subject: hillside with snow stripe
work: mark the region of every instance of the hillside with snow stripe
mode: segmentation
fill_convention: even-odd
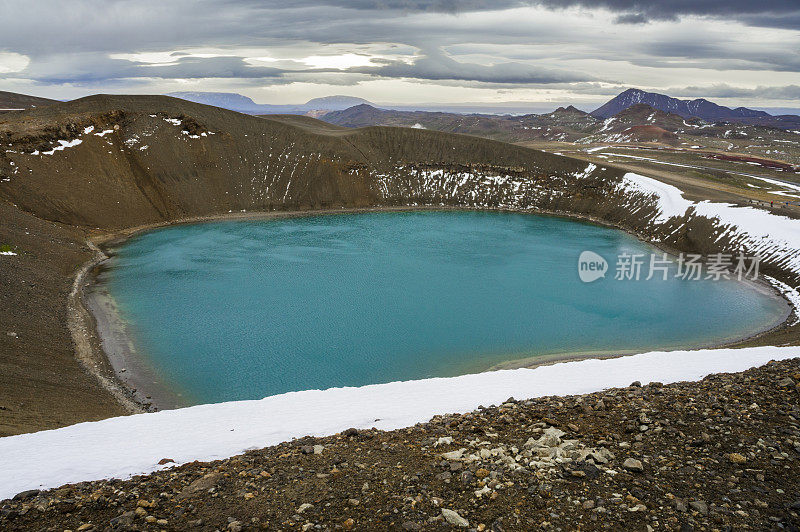
[[[620,186],[623,191],[628,192],[638,192],[647,194],[651,194],[658,198],[658,205],[660,213],[653,221],[655,223],[664,223],[673,217],[679,217],[685,215],[687,210],[695,204],[691,201],[684,199],[682,191],[676,187],[651,178],[634,173],[626,173]]]
[[[774,214],[770,212],[752,207],[706,201],[696,202],[684,199],[681,189],[651,178],[632,173],[626,173],[619,187],[623,192],[645,194],[655,199],[659,214],[650,221],[654,224],[664,224],[672,218],[685,216],[706,218],[716,223],[719,228],[717,240],[725,238],[743,251],[751,255],[757,255],[795,273],[800,276],[800,220]]]

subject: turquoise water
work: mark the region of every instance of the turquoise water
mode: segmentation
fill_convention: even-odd
[[[453,375],[485,369],[504,361],[557,352],[632,350],[708,345],[758,331],[782,319],[783,303],[739,282],[661,280],[617,281],[612,278],[617,255],[624,252],[649,254],[655,250],[620,231],[562,219],[518,214],[462,212],[407,212],[210,223],[166,228],[140,235],[120,247],[105,281],[131,328],[136,344],[163,377],[198,403],[257,398],[282,392]],[[612,274],[589,285],[578,280],[577,257],[586,249],[607,258]]]

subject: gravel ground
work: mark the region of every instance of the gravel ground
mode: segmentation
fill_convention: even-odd
[[[213,463],[192,463],[133,479],[87,482],[44,492],[25,492],[0,503],[0,530],[386,530],[431,530],[460,528],[478,530],[688,530],[800,530],[800,362],[800,357],[735,374],[712,375],[698,383],[638,385],[581,396],[514,400],[461,415],[437,416],[427,423],[391,432],[350,430],[325,438],[304,438]]]

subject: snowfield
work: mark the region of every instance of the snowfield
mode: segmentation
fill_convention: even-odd
[[[497,371],[447,378],[439,378],[355,387],[285,393],[260,400],[230,402],[114,418],[29,434],[0,438],[0,500],[25,490],[51,488],[67,483],[116,477],[124,478],[161,469],[158,460],[169,457],[179,464],[195,460],[215,460],[307,435],[322,436],[336,433],[351,427],[362,428],[396,429],[427,421],[436,414],[469,412],[481,405],[500,404],[510,397],[521,399],[553,395],[583,394],[613,387],[624,387],[637,380],[645,384],[656,381],[666,384],[679,381],[698,380],[711,373],[741,371],[767,363],[800,356],[800,347],[757,347],[759,348],[655,352],[604,360],[590,359],[535,368]]]

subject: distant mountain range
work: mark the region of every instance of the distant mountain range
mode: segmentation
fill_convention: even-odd
[[[682,100],[674,98],[661,94],[648,92],[637,89],[628,89],[591,113],[596,118],[607,119],[634,105],[644,104],[661,111],[672,113],[686,118],[695,117],[710,122],[732,122],[781,128],[787,129],[800,127],[800,117],[793,115],[786,115],[774,116],[762,111],[741,107],[733,109],[716,104],[706,99]]]
[[[345,109],[360,104],[369,104],[370,102],[361,98],[339,95],[311,99],[304,104],[288,105],[258,104],[248,97],[235,93],[211,92],[174,92],[166,95],[189,101],[223,108],[249,114],[304,114],[316,111],[329,111]]]
[[[571,106],[559,108],[551,113],[516,115],[470,114],[382,109],[366,104],[324,114],[319,118],[332,124],[354,128],[370,126],[388,126],[422,128],[485,137],[508,142],[568,142],[581,144],[604,143],[654,143],[672,146],[706,144],[727,149],[744,148],[751,139],[759,138],[776,140],[787,145],[797,145],[800,126],[792,126],[791,120],[800,120],[797,116],[787,116],[782,128],[701,119],[655,108],[646,103],[631,103],[636,99],[630,99],[631,106],[620,105],[621,110],[611,117],[604,119]],[[769,115],[759,118],[776,118]],[[746,142],[740,147],[738,142]]]
[[[341,110],[360,104],[367,104],[386,109],[402,111],[416,111],[441,112],[459,114],[508,114],[517,115],[522,114],[548,112],[552,107],[546,105],[523,102],[482,103],[478,102],[397,104],[375,104],[362,98],[338,95],[312,99],[303,104],[292,104],[284,105],[255,103],[252,99],[236,93],[212,92],[173,92],[166,95],[198,103],[206,104],[250,114],[308,114],[314,116],[320,114],[313,111],[328,111]]]
[[[167,95],[190,101],[214,106],[249,114],[306,114],[317,117],[334,112],[346,110],[356,106],[369,106],[372,111],[363,108],[355,109],[345,117],[334,115],[325,120],[330,122],[353,127],[378,123],[392,122],[391,113],[425,113],[429,117],[437,114],[441,117],[448,115],[475,116],[448,109],[439,111],[422,106],[384,106],[380,109],[369,101],[356,97],[339,95],[313,99],[303,104],[286,105],[260,104],[241,94],[216,92],[174,92]],[[685,118],[697,118],[710,123],[728,122],[795,130],[800,129],[800,115],[771,115],[764,111],[740,107],[734,109],[719,105],[706,99],[682,100],[665,95],[631,88],[625,91],[591,113],[592,117],[603,120],[610,118],[633,106],[644,104],[654,109]],[[484,116],[501,116],[491,112],[475,113]],[[574,107],[562,108],[583,113]],[[409,118],[409,114],[397,115]],[[527,114],[515,116],[533,116]]]
[[[320,117],[324,121],[341,126],[350,127],[362,127],[375,125],[420,128],[485,137],[508,142],[531,141],[536,140],[573,142],[600,129],[603,121],[571,106],[566,108],[562,107],[551,113],[518,115],[466,114],[439,112],[380,109],[370,105],[362,104],[343,110],[330,112]],[[616,129],[609,126],[608,131]]]

